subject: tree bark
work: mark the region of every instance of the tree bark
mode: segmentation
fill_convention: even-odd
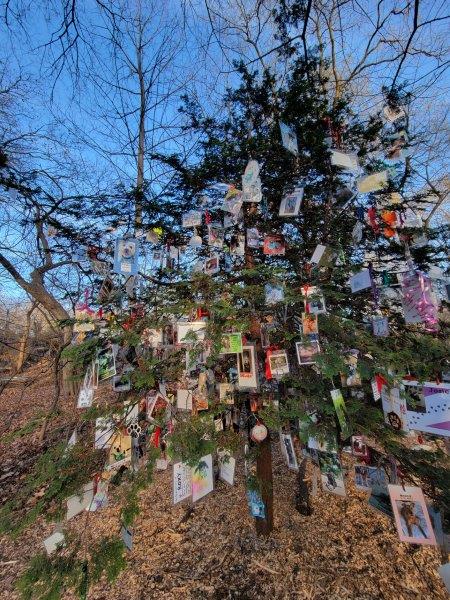
[[[31,316],[36,307],[36,303],[33,301],[32,305],[26,314],[26,323],[25,328],[22,334],[19,344],[18,354],[15,369],[16,373],[20,373],[26,360],[27,356],[27,349],[30,331],[31,325]]]
[[[256,532],[260,535],[269,536],[273,529],[273,485],[272,462],[272,456],[270,434],[268,434],[265,440],[262,441],[259,446],[259,452],[257,456],[257,477],[261,485],[261,493],[265,508],[265,519],[255,518]]]

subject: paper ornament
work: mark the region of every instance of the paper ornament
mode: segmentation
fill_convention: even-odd
[[[284,123],[280,121],[280,129],[282,140],[283,145],[288,151],[297,156],[298,154],[298,149],[297,138],[296,134],[293,129]]]
[[[285,195],[281,201],[279,211],[279,216],[287,217],[298,216],[305,189],[296,187],[292,193]]]
[[[118,238],[115,244],[114,265],[113,269],[115,273],[126,275],[136,275],[138,271],[138,263],[139,241],[131,238],[127,239],[122,238]]]
[[[385,169],[385,171],[374,173],[358,179],[356,183],[357,183],[358,193],[367,193],[381,190],[388,186],[388,173]]]
[[[347,154],[337,150],[332,150],[331,157],[331,164],[338,167],[354,172],[358,172],[359,169],[358,158],[356,154]]]
[[[394,517],[400,541],[416,544],[423,544],[436,545],[436,540],[423,494],[421,488],[410,486],[392,485],[388,485],[389,494],[391,501]]]

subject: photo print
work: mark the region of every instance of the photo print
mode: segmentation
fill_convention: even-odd
[[[131,239],[117,238],[115,244],[114,265],[113,270],[120,275],[137,275],[138,271],[138,257],[139,243],[137,239]]]
[[[286,434],[281,432],[280,435],[281,450],[286,459],[287,463],[289,469],[298,470],[298,464],[296,456],[293,442],[291,434]]]
[[[289,367],[287,353],[285,350],[280,350],[272,351],[268,350],[268,360],[270,372],[272,377],[280,377],[284,375],[289,373]]]
[[[346,495],[342,469],[339,458],[336,452],[323,451],[317,450],[321,476],[322,488],[326,491],[342,496]]]
[[[254,345],[243,345],[242,353],[237,354],[238,385],[239,389],[257,389],[258,387],[256,368],[255,349]]]
[[[217,274],[220,270],[220,257],[218,253],[215,253],[209,256],[205,261],[204,266],[204,270],[205,274],[210,275]]]
[[[272,256],[281,255],[285,255],[285,241],[283,236],[278,234],[277,235],[268,235],[264,238],[263,253],[266,255],[274,255]]]
[[[389,485],[388,488],[397,529],[400,541],[416,544],[423,544],[436,545],[436,538],[432,527],[423,492],[420,488],[411,486]]]
[[[259,232],[257,228],[248,228],[246,231],[247,247],[252,248],[259,248],[260,244],[260,236]]]
[[[221,341],[222,346],[219,354],[225,354],[242,353],[242,333],[230,333],[228,334],[223,334]]]
[[[296,342],[296,347],[297,357],[299,365],[308,365],[316,363],[315,356],[320,353],[320,348],[319,343],[317,339],[312,339],[309,341]]]
[[[318,319],[317,314],[310,313],[302,313],[302,330],[304,335],[318,334]]]
[[[279,212],[279,216],[287,217],[296,216],[298,215],[303,197],[304,189],[300,187],[296,187],[293,192],[286,195],[282,198],[280,205]]]
[[[283,146],[290,152],[296,156],[298,155],[298,148],[297,137],[295,131],[291,127],[284,123],[280,121],[279,125],[281,134],[282,142]]]
[[[182,217],[182,226],[186,228],[201,226],[202,222],[202,213],[199,211],[190,211],[183,214]]]
[[[381,389],[381,398],[383,411],[386,423],[391,426],[394,430],[407,432],[409,431],[406,400],[401,395],[400,388],[393,388],[389,389],[385,384]]]
[[[284,300],[284,287],[281,285],[265,284],[264,288],[265,294],[265,300],[267,305],[271,305],[276,304]]]
[[[381,467],[373,466],[369,466],[365,464],[356,464],[354,467],[354,479],[356,488],[363,491],[372,491],[372,489],[376,487],[386,489],[388,482],[385,470]]]

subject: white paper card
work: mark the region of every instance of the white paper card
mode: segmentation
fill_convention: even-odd
[[[60,547],[64,544],[65,538],[63,533],[57,531],[44,540],[44,544],[47,554],[50,555]]]

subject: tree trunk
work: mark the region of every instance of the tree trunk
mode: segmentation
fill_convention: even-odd
[[[260,535],[269,536],[273,529],[273,486],[272,463],[272,456],[270,434],[259,445],[259,451],[257,457],[257,477],[260,482],[262,497],[265,507],[265,519],[255,518],[256,531]]]
[[[33,301],[32,305],[26,314],[26,325],[20,340],[15,370],[16,373],[20,373],[26,360],[27,356],[27,348],[31,325],[31,316],[36,307],[36,303]]]
[[[308,516],[312,515],[312,509],[310,504],[309,489],[306,479],[306,466],[307,462],[304,458],[300,464],[297,479],[297,485],[295,505],[298,512],[303,515]]]

